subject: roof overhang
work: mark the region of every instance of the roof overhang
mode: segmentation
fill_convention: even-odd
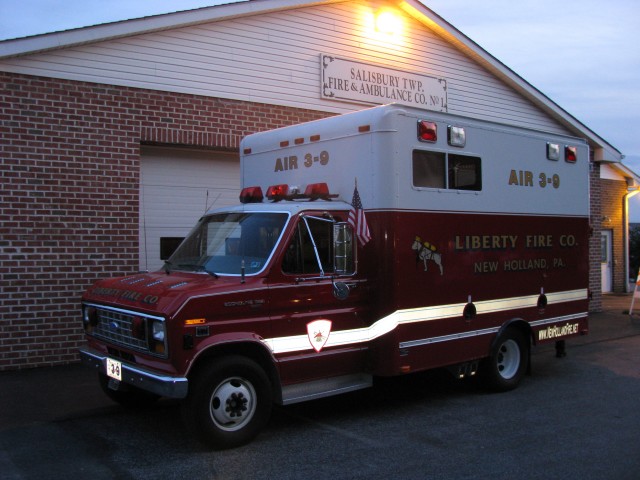
[[[303,2],[299,0],[233,0],[228,3],[223,3],[213,6],[108,23],[37,35],[0,41],[0,59],[48,51],[68,47],[125,37],[219,21],[251,15],[268,13],[296,8],[335,3],[343,3],[349,0],[327,0]]]

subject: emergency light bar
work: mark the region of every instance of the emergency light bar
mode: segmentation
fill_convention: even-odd
[[[308,184],[305,189],[304,194],[301,194],[299,187],[286,184],[279,184],[269,186],[266,192],[266,198],[271,201],[276,202],[283,200],[306,199],[314,201],[319,199],[326,200],[339,197],[339,194],[331,194],[327,184],[323,182],[321,183]],[[257,186],[243,188],[240,195],[240,203],[259,203],[263,201],[263,196],[261,188]]]

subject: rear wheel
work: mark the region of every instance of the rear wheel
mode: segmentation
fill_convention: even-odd
[[[484,361],[482,374],[487,387],[495,391],[507,391],[517,387],[528,368],[529,356],[529,343],[527,338],[520,330],[513,328],[509,328],[502,333],[497,341],[490,357]]]
[[[248,358],[234,356],[221,358],[212,360],[212,364],[197,373],[191,381],[189,394],[183,405],[183,416],[188,426],[202,442],[219,449],[236,447],[249,442],[255,437],[268,421],[272,407],[271,386],[267,376],[260,366]]]

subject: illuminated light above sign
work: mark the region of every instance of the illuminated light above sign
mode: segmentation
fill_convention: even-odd
[[[389,35],[393,35],[401,31],[402,26],[402,22],[400,18],[390,10],[383,10],[378,12],[375,19],[375,25],[376,31]]]

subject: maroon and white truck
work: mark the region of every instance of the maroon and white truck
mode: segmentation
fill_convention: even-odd
[[[103,389],[119,403],[143,405],[160,397],[182,398],[185,421],[199,438],[219,449],[249,442],[267,422],[273,403],[285,405],[369,387],[376,376],[394,376],[447,366],[459,378],[476,374],[490,389],[507,390],[516,387],[528,369],[531,345],[562,341],[588,332],[589,152],[585,140],[393,105],[388,105],[248,136],[241,143],[242,188],[239,206],[207,211],[161,270],[99,281],[83,295],[82,305],[87,344],[81,350],[82,361],[97,369]]]

